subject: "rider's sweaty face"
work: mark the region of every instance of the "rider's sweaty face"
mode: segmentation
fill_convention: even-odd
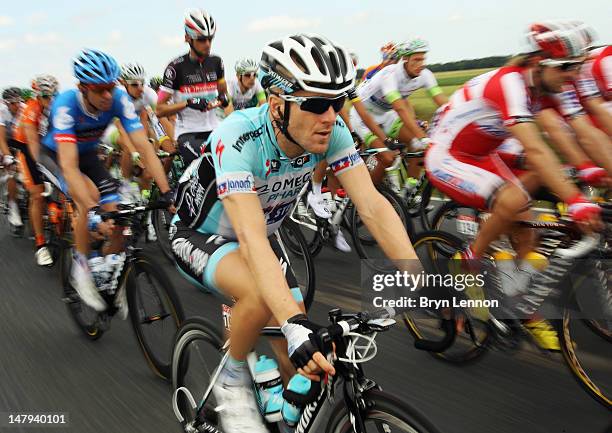
[[[543,83],[546,89],[553,92],[557,93],[562,91],[563,86],[566,82],[575,80],[578,76],[578,69],[564,71],[560,68],[552,66],[546,66],[542,68],[542,75],[541,75]]]
[[[100,111],[106,111],[110,110],[112,106],[113,100],[114,85],[97,86],[91,85],[87,85],[87,94],[88,102],[95,108]]]
[[[242,84],[247,90],[252,88],[255,84],[255,74],[256,73],[252,72],[250,73],[246,73],[241,75],[237,75],[238,78]]]
[[[197,54],[203,56],[209,56],[211,51],[212,39],[208,38],[206,39],[192,39],[191,38],[193,47]]]
[[[415,53],[408,58],[405,63],[405,67],[407,72],[410,76],[415,77],[419,75],[426,65],[426,53]]]
[[[308,152],[315,153],[323,153],[327,151],[332,131],[336,120],[337,114],[331,105],[327,111],[321,114],[317,114],[302,110],[298,104],[291,102],[291,112],[289,120],[289,131],[295,140],[302,145]],[[314,96],[329,97],[329,96],[312,92],[298,91],[292,96]]]
[[[139,99],[143,95],[144,89],[144,82],[143,82],[139,80],[127,80],[124,84],[124,86],[131,97],[135,99]]]

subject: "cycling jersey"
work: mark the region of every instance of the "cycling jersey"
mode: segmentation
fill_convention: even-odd
[[[111,109],[105,112],[91,113],[86,110],[81,92],[77,89],[67,90],[56,97],[53,102],[50,117],[50,122],[51,127],[48,134],[42,140],[42,145],[56,152],[58,144],[63,142],[76,143],[80,154],[96,148],[105,130],[115,117],[119,118],[126,131],[130,133],[143,127],[128,94],[120,88],[115,88],[113,92],[113,101]]]
[[[22,143],[27,143],[27,139],[25,133],[25,125],[30,125],[35,127],[38,132],[38,135],[42,137],[46,135],[48,127],[48,112],[43,116],[42,108],[36,97],[27,102],[24,108],[19,113],[13,128],[14,135],[14,139]]]
[[[593,77],[594,80],[602,97],[607,101],[612,101],[612,46],[605,46],[597,49],[590,53],[590,57],[592,60],[583,65],[583,70],[588,71],[587,74]]]
[[[406,72],[404,68],[405,61],[401,61],[396,64],[389,65],[379,71],[373,76],[359,85],[357,91],[365,107],[374,115],[382,115],[393,109],[391,104],[397,100],[408,97],[418,89],[425,88],[432,97],[442,93],[432,72],[427,69],[423,69],[417,77],[410,77]]]
[[[152,88],[148,86],[144,86],[142,94],[140,98],[136,99],[130,96],[130,99],[133,103],[136,111],[139,115],[145,106],[149,106],[155,109],[157,102],[157,94]],[[127,90],[122,86],[120,85],[116,87],[127,92]]]
[[[338,117],[332,131],[328,149],[325,154],[304,154],[292,159],[288,158],[278,146],[270,119],[268,103],[258,107],[234,112],[210,135],[211,153],[201,157],[188,167],[180,180],[177,197],[177,216],[183,224],[202,233],[217,234],[229,239],[237,238],[220,200],[232,194],[239,193],[257,194],[265,217],[268,236],[276,230],[292,207],[302,187],[309,181],[314,167],[325,158],[336,175],[363,163],[356,150],[350,133],[342,120]]]
[[[235,110],[240,110],[242,109],[256,107],[259,102],[266,102],[266,97],[265,92],[258,80],[256,80],[254,86],[243,93],[241,91],[238,79],[233,79],[228,81],[228,94]]]
[[[224,80],[224,66],[220,57],[212,55],[205,58],[202,63],[191,58],[189,53],[177,58],[170,63],[165,70],[163,82],[159,90],[172,95],[176,103],[193,98],[203,98],[210,102],[218,97],[218,84]],[[188,107],[178,112],[176,124],[175,139],[184,133],[203,132],[212,131],[219,123],[215,110],[207,111],[200,111]]]
[[[8,107],[5,103],[0,103],[0,126],[4,126],[6,131],[6,136],[7,142],[13,139],[14,125],[17,120],[17,116],[13,115]],[[21,104],[20,111],[23,109],[24,104]]]

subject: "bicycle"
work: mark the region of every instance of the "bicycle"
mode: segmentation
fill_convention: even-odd
[[[607,225],[602,235],[580,237],[576,226],[570,221],[552,221],[520,222],[522,226],[538,230],[542,234],[538,252],[551,259],[546,269],[534,277],[533,291],[540,290],[541,302],[547,298],[558,303],[561,307],[560,318],[550,320],[558,334],[565,364],[579,384],[594,399],[608,409],[612,411],[612,362],[612,293],[608,287],[609,269],[606,260],[612,257],[611,241],[612,205],[606,204],[603,211],[603,218]],[[508,318],[499,318],[489,309],[476,311],[465,308],[452,308],[451,316],[444,319],[430,312],[425,312],[425,317],[418,317],[415,312],[404,313],[404,320],[418,348],[428,351],[437,358],[456,364],[463,364],[478,359],[491,348],[513,351],[519,347],[521,341],[529,341],[536,347],[522,321],[508,313]],[[414,248],[429,272],[443,273],[447,271],[445,267],[454,253],[465,248],[465,243],[454,235],[438,231],[429,231],[421,234],[414,239]],[[483,297],[487,299],[499,297],[502,290],[500,279],[492,277]],[[583,314],[586,305],[588,311],[593,311],[592,299],[599,300],[604,298],[595,317]],[[487,270],[495,270],[495,263],[490,257],[485,260]],[[577,272],[579,278],[571,278],[569,272],[577,267],[580,262],[580,268]],[[533,296],[528,300],[535,303],[533,292],[528,292],[525,296]],[[597,278],[597,284],[592,284],[589,275]],[[548,292],[545,297],[541,291],[545,287]]]
[[[84,304],[71,284],[70,279],[71,247],[64,250],[64,263],[62,281],[63,300],[66,304],[72,319],[89,340],[98,340],[110,327],[110,322],[119,309],[115,305],[115,298],[121,289],[125,290],[128,304],[130,321],[143,355],[152,371],[161,378],[169,379],[171,369],[171,355],[167,351],[176,330],[184,320],[183,308],[172,284],[168,277],[149,255],[136,246],[138,240],[144,230],[144,215],[147,211],[158,209],[158,205],[138,206],[133,205],[119,205],[119,210],[102,214],[102,220],[114,219],[116,226],[122,227],[126,246],[122,262],[114,272],[109,289],[100,293],[109,307],[106,311],[98,312]],[[167,346],[159,341],[164,341],[164,334]]]
[[[376,382],[366,377],[362,365],[375,357],[377,350],[375,339],[378,333],[388,331],[395,323],[393,310],[382,310],[374,312],[344,313],[338,308],[329,311],[330,326],[318,332],[328,349],[335,343],[335,376],[328,379],[315,400],[304,408],[296,428],[295,433],[319,432],[348,433],[403,431],[414,433],[439,432],[437,428],[417,410],[382,390]],[[183,325],[177,334],[173,355],[173,409],[185,433],[220,432],[215,415],[212,389],[220,371],[228,357],[229,340],[224,343],[219,333],[212,323],[202,318],[191,318]],[[186,383],[188,371],[203,373],[197,380],[198,391],[204,390],[200,403],[196,403]],[[268,327],[262,330],[261,335],[269,337],[284,337],[279,328]],[[267,424],[270,431],[278,431],[278,424]],[[193,367],[195,361],[204,361],[204,366]],[[208,363],[202,356],[212,357]],[[335,396],[336,392],[342,394],[339,398]],[[195,347],[201,343],[204,348]]]

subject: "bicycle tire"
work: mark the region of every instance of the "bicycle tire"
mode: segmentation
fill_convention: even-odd
[[[153,373],[165,380],[169,380],[171,376],[171,366],[172,360],[171,353],[174,335],[184,320],[184,312],[178,296],[169,278],[151,258],[142,254],[138,254],[133,261],[128,264],[129,267],[123,279],[126,291],[130,320],[138,342],[144,356]],[[160,345],[154,341],[150,341],[144,325],[151,325],[166,319],[170,319],[169,323],[177,327],[171,330],[167,357],[158,354],[153,348]],[[155,306],[160,307],[160,311],[154,311],[151,315],[143,301],[141,287],[136,280],[141,274],[146,275],[151,284],[151,277],[158,282],[154,288]]]
[[[188,373],[195,359],[191,359],[190,349],[193,348],[197,357],[205,364],[205,369],[198,365],[196,371],[207,372],[203,375],[210,378],[219,364],[223,354],[223,339],[219,330],[210,322],[200,317],[192,317],[184,322],[177,332],[172,353],[172,383],[173,391],[183,386],[188,389]],[[177,404],[181,414],[185,417],[185,423],[193,422],[195,414],[182,393],[177,398]],[[209,384],[198,381],[198,390],[190,390],[196,398],[202,397]],[[204,359],[212,356],[215,361],[207,363]],[[202,351],[196,343],[204,345]],[[210,410],[210,415],[214,415],[214,410]],[[212,422],[216,424],[217,420],[213,418]]]
[[[488,325],[482,321],[470,316],[469,312],[465,310],[461,313],[465,320],[462,324],[468,324],[464,333],[458,331],[458,335],[450,348],[441,352],[427,352],[435,358],[453,364],[460,365],[469,363],[481,358],[487,351],[492,337]],[[424,231],[413,238],[413,246],[418,253],[427,242],[444,243],[444,248],[437,245],[430,246],[428,253],[443,254],[451,250],[457,251],[463,249],[463,244],[461,240],[452,234],[441,231]],[[442,327],[441,320],[436,318],[417,319],[414,312],[404,312],[403,321],[414,339],[430,339],[428,334],[437,334]],[[453,309],[453,325],[457,328],[458,322]],[[474,345],[473,338],[479,343]],[[425,270],[431,273],[431,268]],[[431,258],[437,260],[437,256]],[[439,269],[437,273],[443,273]]]
[[[310,309],[314,299],[316,284],[314,261],[298,224],[288,219],[287,218],[279,230],[279,234],[282,242],[295,256],[298,259],[304,260],[304,264],[307,275],[306,277],[307,281],[301,289],[306,311]],[[293,245],[288,247],[288,244]],[[299,278],[297,283],[300,283]]]
[[[375,422],[376,429],[372,430],[377,432],[394,431],[394,432],[399,430],[394,429],[390,430],[387,425],[392,421],[400,426],[405,425],[403,431],[411,433],[440,433],[439,429],[421,413],[413,407],[393,396],[377,389],[370,389],[364,393],[366,404],[364,424],[371,422]],[[330,414],[329,421],[325,430],[326,433],[348,433],[354,431],[349,416],[345,400],[340,399]]]
[[[169,234],[170,224],[172,217],[167,210],[163,209],[152,210],[151,219],[156,236],[156,242],[163,254],[170,263],[174,264],[174,259],[171,248],[171,243],[169,239]]]

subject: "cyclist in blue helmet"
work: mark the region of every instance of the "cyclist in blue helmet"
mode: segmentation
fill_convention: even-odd
[[[71,274],[72,284],[85,304],[101,312],[107,307],[96,286],[88,260],[90,242],[89,231],[110,237],[109,247],[102,254],[120,253],[122,243],[120,231],[114,230],[112,223],[102,223],[98,210],[107,211],[115,210],[118,199],[118,185],[98,158],[97,148],[104,131],[114,118],[118,118],[139,153],[144,156],[145,165],[164,194],[164,198],[171,207],[172,197],[164,171],[149,142],[131,99],[125,91],[115,87],[121,71],[118,64],[111,56],[98,50],[86,49],[79,53],[73,61],[74,75],[79,80],[78,88],[65,91],[54,99],[49,118],[49,131],[42,141],[40,160],[42,170],[56,185],[63,192],[72,198],[78,209],[75,231],[75,251]],[[127,306],[124,293],[119,292],[117,303],[121,315],[127,316]],[[100,276],[96,275],[96,281],[101,281]]]

